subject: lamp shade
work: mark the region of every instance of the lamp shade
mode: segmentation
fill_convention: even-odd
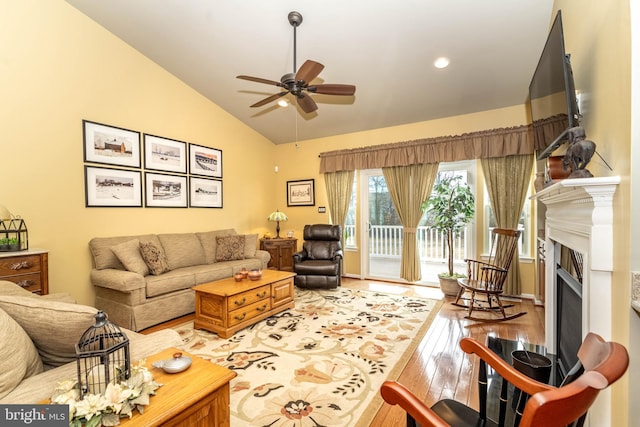
[[[267,218],[269,221],[276,222],[276,238],[280,239],[279,230],[280,232],[280,227],[279,222],[282,221],[287,221],[288,219],[287,215],[282,212],[279,211],[279,210],[275,210],[277,211],[271,213]]]
[[[278,210],[276,210],[269,215],[267,219],[274,222],[279,221],[287,221],[288,219],[287,215],[285,213],[281,212]]]

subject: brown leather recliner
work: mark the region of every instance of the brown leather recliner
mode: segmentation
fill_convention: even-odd
[[[294,281],[295,285],[302,288],[334,288],[341,285],[342,260],[343,256],[340,239],[341,235],[341,225],[315,224],[313,225],[305,225],[303,233],[303,249],[293,255],[293,267],[296,274]]]

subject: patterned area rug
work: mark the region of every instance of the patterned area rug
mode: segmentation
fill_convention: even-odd
[[[238,375],[231,383],[231,426],[307,427],[328,426],[368,426],[382,403],[378,389],[384,380],[397,378],[426,331],[441,305],[441,301],[340,288],[336,290],[295,290],[295,308],[275,315],[237,333],[231,338],[221,339],[216,334],[194,329],[192,321],[175,328],[185,341],[182,349],[235,371]]]

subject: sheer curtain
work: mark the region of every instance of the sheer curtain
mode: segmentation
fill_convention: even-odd
[[[417,164],[405,166],[386,167],[382,169],[390,195],[403,227],[403,238],[400,277],[410,282],[421,280],[420,261],[417,246],[416,229],[423,214],[421,206],[430,194],[438,171],[438,163],[430,163],[428,164]]]
[[[326,192],[327,192],[329,211],[332,224],[343,226],[343,232],[341,238],[342,247],[344,248],[344,226],[349,207],[352,190],[355,171],[344,171],[328,173],[324,174]]]
[[[481,160],[483,171],[492,209],[494,213],[498,227],[502,228],[517,229],[520,216],[523,208],[528,187],[530,182],[533,163],[533,155],[517,155],[500,158],[489,158]],[[519,255],[517,247],[504,288],[504,293],[510,295],[517,295],[521,293],[521,284]]]

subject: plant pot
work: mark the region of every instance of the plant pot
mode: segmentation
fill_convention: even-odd
[[[443,293],[447,296],[453,296],[453,297],[457,296],[460,287],[458,283],[458,278],[443,277],[439,276],[440,287]]]

